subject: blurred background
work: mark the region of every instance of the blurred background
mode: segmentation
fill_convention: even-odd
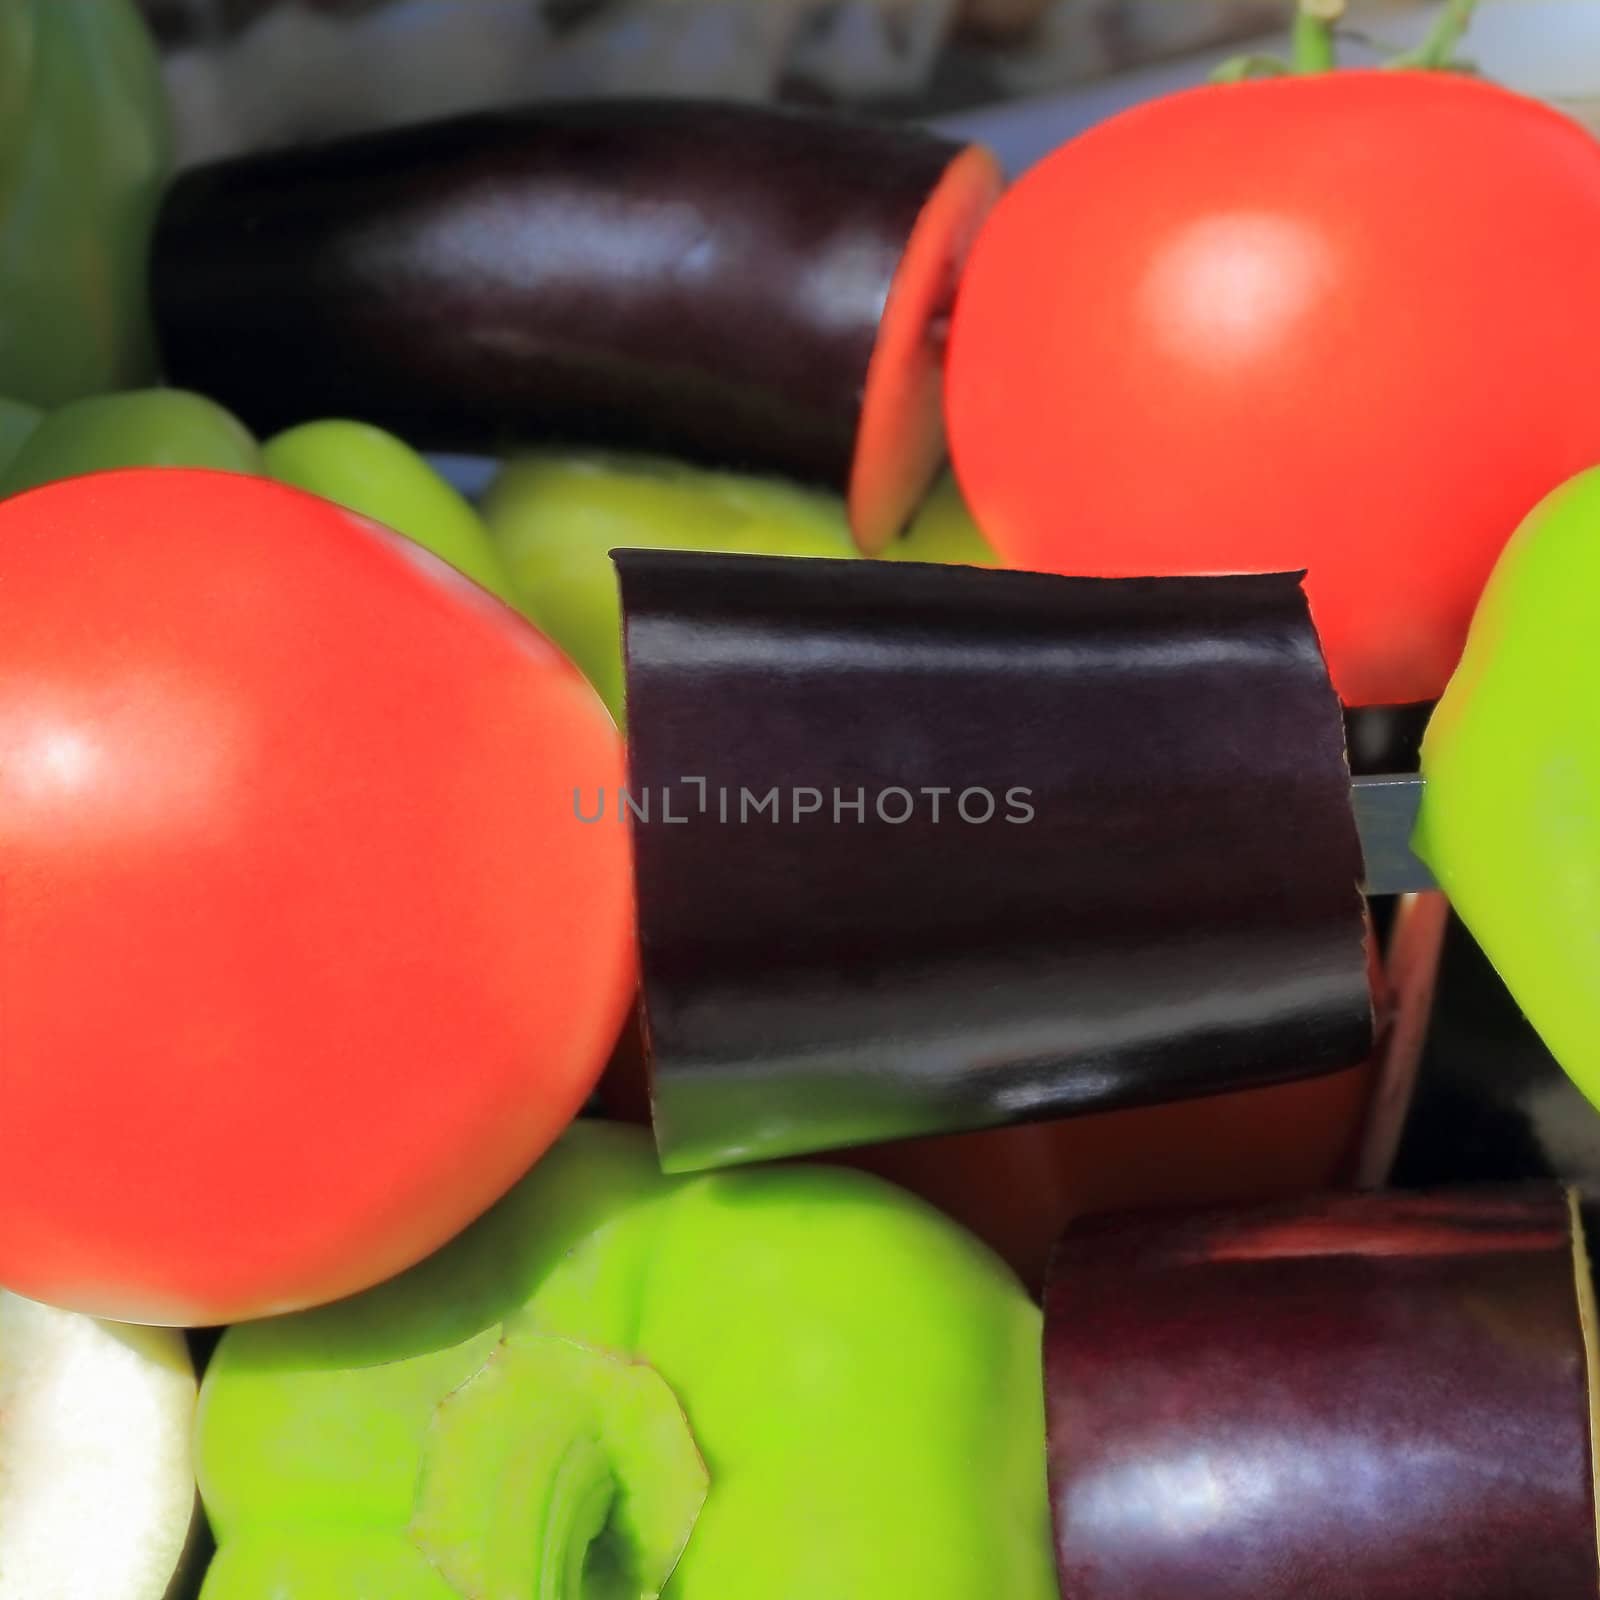
[[[714,94],[752,100],[839,105],[911,117],[951,119],[986,136],[1015,171],[1053,144],[1125,105],[1202,78],[1228,54],[1276,47],[1288,6],[1278,0],[141,0],[162,41],[185,162],[517,100],[601,94]],[[1488,76],[1553,100],[1593,123],[1600,123],[1600,5],[1593,0],[1483,0],[1469,38],[1468,58]],[[1350,0],[1345,60],[1377,59],[1419,42],[1439,7],[1414,0]]]

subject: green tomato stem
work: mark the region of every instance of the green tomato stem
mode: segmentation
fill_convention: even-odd
[[[1462,65],[1455,60],[1455,53],[1474,16],[1478,0],[1446,0],[1446,4],[1422,43],[1412,50],[1401,53],[1385,64],[1392,69],[1443,70],[1459,70]]]
[[[1269,54],[1253,53],[1231,57],[1215,68],[1211,75],[1211,82],[1220,84],[1241,82],[1256,78],[1288,75],[1292,70],[1289,63],[1280,58]]]
[[[1333,70],[1337,64],[1333,25],[1342,17],[1345,7],[1344,0],[1299,0],[1293,24],[1291,51],[1292,69],[1297,74],[1317,74]]]

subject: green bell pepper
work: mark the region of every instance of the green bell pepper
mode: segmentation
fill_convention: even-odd
[[[0,484],[4,481],[14,460],[38,425],[44,414],[37,409],[22,402],[0,397]]]
[[[1600,668],[1596,650],[1595,594],[1600,590],[1600,468],[1590,468],[1555,490],[1531,511],[1502,553],[1475,612],[1462,658],[1427,727],[1420,757],[1426,781],[1414,846],[1553,1054],[1590,1100],[1600,1106],[1600,989],[1596,983],[1596,953],[1600,946]]]
[[[231,413],[204,397],[186,391],[160,388],[94,396],[72,402],[40,417],[0,473],[0,498],[60,479],[119,468],[147,466],[193,467],[256,474],[263,472],[262,456],[253,437]]]
[[[838,496],[779,479],[715,471],[663,458],[597,452],[546,451],[508,462],[484,499],[484,518],[523,612],[569,654],[622,724],[625,709],[620,604],[611,549],[628,546],[768,555],[857,558],[843,502]],[[992,566],[998,560],[977,529],[949,476],[930,495],[905,535],[883,552],[886,559]]]
[[[269,476],[313,492],[406,534],[508,604],[514,599],[500,559],[481,518],[468,501],[411,448],[381,429],[357,421],[330,420],[307,423],[277,436],[262,448]]]
[[[190,467],[271,476],[377,520],[420,543],[492,592],[506,599],[508,590],[490,535],[471,505],[409,446],[383,431],[356,423],[320,422],[297,428],[261,447],[234,415],[202,395],[175,389],[158,388],[87,397],[44,414],[20,402],[0,398],[0,498],[67,477],[120,468],[146,466]]]
[[[1004,1266],[960,1229],[915,1198],[862,1174],[805,1165],[664,1178],[645,1133],[618,1125],[579,1123],[500,1205],[431,1260],[364,1295],[307,1313],[234,1328],[224,1336],[203,1385],[197,1432],[200,1485],[219,1545],[202,1600],[646,1600],[1053,1600],[1055,1593],[1045,1486],[1039,1313]]]
[[[133,0],[0,0],[0,390],[31,403],[51,407],[88,394],[147,381],[155,371],[154,339],[147,307],[147,259],[151,229],[170,165],[168,114],[157,54]]]

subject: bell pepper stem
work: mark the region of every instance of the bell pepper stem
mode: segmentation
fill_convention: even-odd
[[[459,1594],[522,1594],[534,1600],[654,1600],[670,1576],[704,1502],[709,1481],[686,1419],[667,1383],[650,1367],[597,1349],[523,1329],[508,1332],[474,1376],[440,1401],[430,1427],[411,1540]]]
[[[588,1568],[591,1549],[606,1527],[617,1493],[617,1483],[603,1451],[594,1440],[583,1438],[574,1441],[555,1472],[544,1520],[545,1538],[539,1584],[533,1600],[606,1600],[602,1595],[590,1591]]]

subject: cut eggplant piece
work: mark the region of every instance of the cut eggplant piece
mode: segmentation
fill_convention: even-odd
[[[606,101],[494,113],[226,162],[182,176],[169,194],[154,246],[154,300],[169,378],[215,395],[264,435],[316,415],[343,414],[392,428],[422,448],[495,452],[516,443],[618,445],[821,481],[846,494],[856,540],[875,552],[902,530],[943,458],[943,333],[961,266],[1001,183],[989,154],[915,128],[745,106],[681,101]]]
[[[1594,1600],[1600,1585],[1591,1430],[1592,1296],[1574,1199],[1555,1185],[1530,1189],[1334,1196],[1241,1210],[1105,1219],[1070,1228],[1056,1254],[1046,1297],[1045,1361],[1052,1506],[1062,1593],[1074,1600]]]
[[[655,1126],[664,1164],[673,1171],[1214,1094],[1347,1068],[1368,1056],[1374,1039],[1360,874],[1340,716],[1296,575],[1098,581],[968,568],[626,550],[616,552],[624,608],[633,827]]]

